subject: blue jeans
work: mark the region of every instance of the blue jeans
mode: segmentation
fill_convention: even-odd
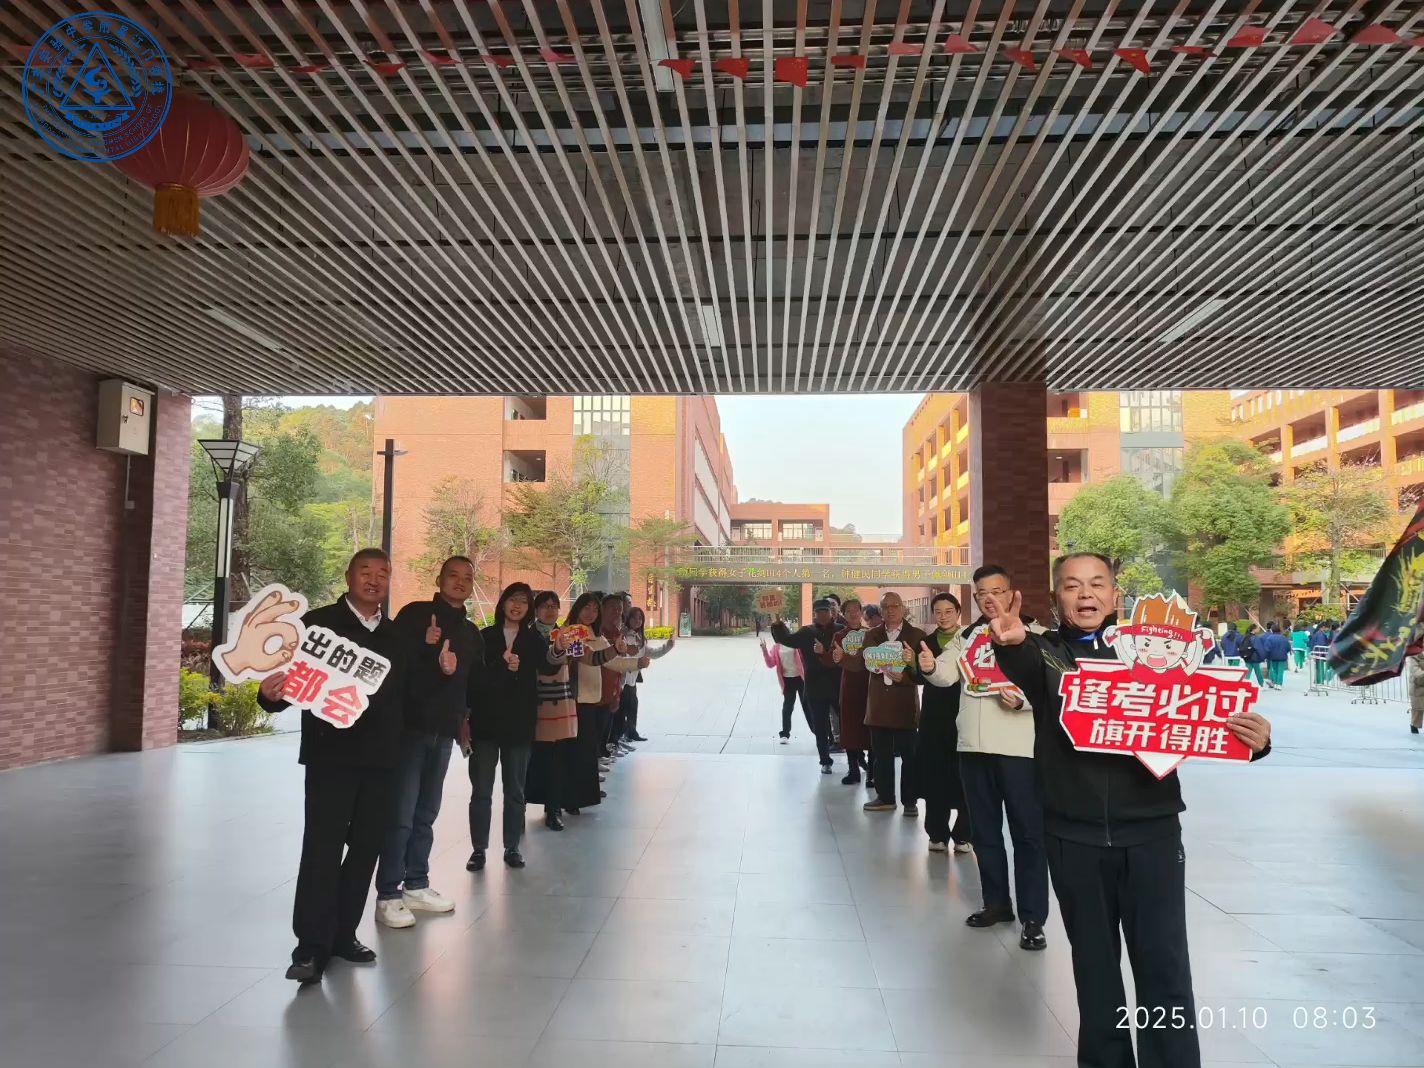
[[[429,888],[429,863],[433,842],[433,824],[440,810],[444,782],[453,745],[451,738],[407,730],[403,732],[400,759],[396,772],[394,808],[379,861],[376,879],[378,900],[400,899],[402,884],[406,890]]]

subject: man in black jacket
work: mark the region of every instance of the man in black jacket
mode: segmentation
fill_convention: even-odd
[[[292,924],[297,940],[287,978],[302,982],[318,981],[332,955],[356,963],[373,963],[377,955],[356,939],[356,928],[362,916],[390,814],[393,771],[399,753],[407,656],[405,641],[382,615],[381,606],[389,590],[390,562],[383,550],[369,547],[354,554],[346,570],[347,594],[333,604],[309,611],[302,620],[307,627],[325,627],[353,646],[385,657],[391,665],[360,717],[343,729],[303,709],[299,763],[305,765],[305,825]],[[278,671],[262,680],[260,689],[262,706],[275,713],[288,705],[282,694],[288,672]]]
[[[813,605],[813,622],[793,634],[779,616],[772,625],[771,634],[776,643],[801,651],[806,676],[804,699],[812,721],[822,773],[830,774],[833,766],[830,750],[830,711],[833,701],[838,701],[841,669],[831,658],[836,630],[831,603],[828,599],[817,599]]]
[[[1034,712],[1036,723],[1034,758],[1043,797],[1049,870],[1071,946],[1080,1017],[1078,1063],[1081,1068],[1134,1068],[1132,1029],[1124,1025],[1126,999],[1120,971],[1120,940],[1126,938],[1139,1008],[1148,1010],[1151,1025],[1137,1031],[1140,1063],[1151,1068],[1199,1068],[1200,1058],[1186,934],[1184,853],[1179,815],[1185,808],[1175,770],[1159,780],[1134,757],[1076,751],[1061,723],[1060,677],[1082,659],[1118,659],[1102,632],[1116,621],[1117,583],[1110,560],[1093,553],[1072,553],[1054,562],[1054,584],[1061,624],[1057,631],[1031,635],[1020,618],[1022,595],[1016,591],[1009,610],[990,622],[999,669],[1023,691]],[[1270,751],[1270,723],[1253,712],[1230,717],[1226,727],[1260,759]]]
[[[396,775],[394,805],[376,876],[377,897],[376,920],[389,928],[406,928],[416,923],[413,911],[450,912],[455,902],[430,887],[429,863],[433,842],[433,825],[440,811],[445,779],[454,742],[467,722],[467,696],[471,673],[483,672],[484,655],[480,632],[468,618],[464,604],[474,590],[474,565],[466,556],[454,556],[442,563],[435,598],[410,603],[397,614],[393,624],[408,644],[410,657],[400,757]]]

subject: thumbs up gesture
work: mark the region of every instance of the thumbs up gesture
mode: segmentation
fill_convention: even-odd
[[[818,640],[814,642],[813,649],[815,654],[819,655],[825,653],[825,648],[822,642]]]
[[[439,665],[442,672],[447,676],[455,674],[457,668],[457,656],[450,648],[449,639],[445,639],[439,653]]]
[[[937,657],[931,649],[930,642],[927,640],[923,643],[918,655],[918,665],[921,672],[927,674],[935,670],[937,663]]]
[[[839,664],[843,661],[845,653],[842,647],[838,645],[833,648],[831,656],[834,663]]]
[[[438,624],[437,618],[433,613],[425,633],[425,643],[432,646],[437,644],[441,641],[442,635],[442,631]]]
[[[506,650],[503,655],[503,658],[509,671],[516,672],[519,670],[520,662],[520,658],[511,650]]]

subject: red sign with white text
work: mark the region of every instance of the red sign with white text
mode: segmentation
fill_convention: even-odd
[[[967,689],[974,693],[996,692],[1013,688],[1012,684],[998,667],[990,632],[988,626],[981,626],[968,642],[959,660],[961,676]]]

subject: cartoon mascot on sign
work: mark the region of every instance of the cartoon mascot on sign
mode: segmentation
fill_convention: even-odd
[[[1197,626],[1197,614],[1176,594],[1142,597],[1135,603],[1130,624],[1109,627],[1104,634],[1106,641],[1114,647],[1120,659],[1130,666],[1144,668],[1155,674],[1165,675],[1176,669],[1187,675],[1195,673],[1215,641],[1210,631]]]

